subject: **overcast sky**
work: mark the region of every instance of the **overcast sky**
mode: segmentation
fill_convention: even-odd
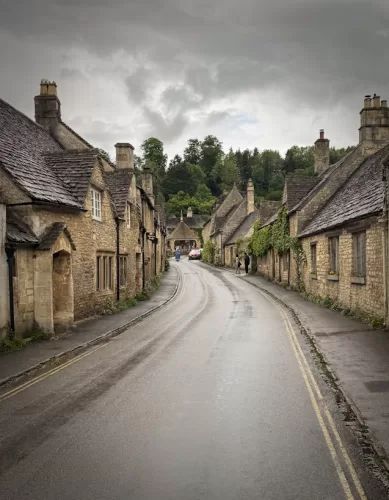
[[[116,141],[130,141],[139,155],[141,142],[152,135],[161,139],[169,156],[182,152],[188,139],[213,134],[223,142],[225,148],[273,148],[284,152],[292,144],[311,145],[318,136],[321,127],[335,147],[357,144],[360,111],[364,95],[376,93],[389,100],[389,4],[387,0],[117,0],[0,0],[0,96],[32,118],[34,113],[33,98],[38,92],[41,78],[57,81],[63,120],[93,144],[112,152]]]

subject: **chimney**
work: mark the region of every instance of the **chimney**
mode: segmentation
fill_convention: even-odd
[[[325,138],[323,128],[320,131],[319,139],[316,140],[314,147],[314,170],[316,174],[320,175],[324,172],[329,168],[329,161],[330,145],[329,147],[330,141]]]
[[[34,98],[35,106],[35,121],[50,132],[61,120],[61,104],[57,96],[57,86],[55,82],[51,82],[47,80],[41,80],[40,89],[40,94]]]
[[[154,206],[154,201],[153,180],[153,175],[152,171],[150,167],[145,166],[144,168],[143,166],[142,179],[142,187],[145,192],[151,201]]]
[[[250,178],[248,181],[247,188],[247,216],[255,211],[254,186],[253,182]]]
[[[364,144],[362,146],[364,156],[368,156],[389,143],[389,110],[386,99],[381,101],[380,97],[375,94],[372,99],[370,95],[364,97],[364,107],[360,113],[361,118],[359,132],[359,142]]]
[[[376,94],[374,94],[373,99],[373,107],[378,108],[379,108],[381,103],[380,102],[380,96],[376,96]]]
[[[193,212],[191,207],[189,207],[187,211],[187,218],[192,218],[193,216]]]
[[[116,165],[117,169],[127,169],[133,171],[134,169],[134,148],[131,144],[127,143],[115,143],[116,153]]]

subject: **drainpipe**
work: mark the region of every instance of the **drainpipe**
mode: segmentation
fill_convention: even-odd
[[[5,249],[7,257],[8,268],[9,286],[9,293],[10,315],[10,340],[14,339],[15,333],[15,323],[14,300],[13,276],[13,259],[15,250],[11,247],[6,247]]]
[[[288,260],[288,288],[290,285],[290,278],[291,262],[291,252],[289,248],[287,256]]]
[[[116,220],[116,297],[118,302],[120,299],[120,253],[119,255],[120,249],[120,224],[119,217],[116,217],[115,222]]]

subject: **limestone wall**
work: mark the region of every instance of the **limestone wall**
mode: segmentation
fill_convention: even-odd
[[[316,295],[330,298],[339,302],[350,309],[357,310],[383,317],[385,316],[384,305],[383,256],[382,229],[378,222],[366,230],[366,284],[357,284],[352,282],[353,274],[353,250],[352,233],[345,230],[339,235],[339,275],[337,280],[329,275],[329,251],[328,238],[323,234],[303,239],[303,246],[307,259],[307,263],[303,268],[303,277],[306,290]],[[311,275],[311,243],[316,243],[317,253],[317,272],[315,277]]]
[[[0,203],[0,338],[4,337],[7,333],[9,321],[9,307],[8,274],[8,266],[5,251],[6,225],[6,209],[5,205]]]

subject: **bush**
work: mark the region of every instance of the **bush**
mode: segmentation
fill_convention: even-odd
[[[139,301],[145,301],[150,299],[150,295],[148,291],[146,289],[138,293],[135,297],[136,300]]]
[[[216,245],[210,240],[208,240],[205,245],[203,249],[202,258],[203,261],[209,264],[213,264],[215,263]]]
[[[0,352],[2,353],[13,352],[21,349],[26,346],[27,342],[25,340],[15,339],[2,339],[4,340],[0,340]]]

